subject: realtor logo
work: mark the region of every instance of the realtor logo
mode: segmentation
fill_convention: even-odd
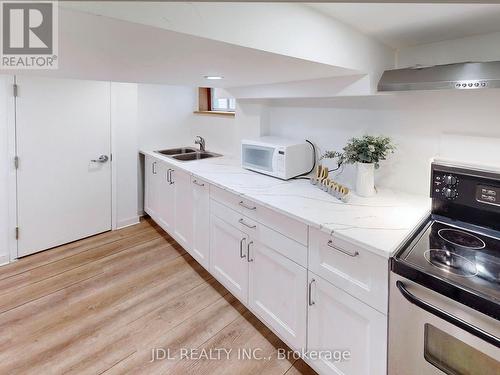
[[[1,68],[6,69],[56,69],[58,59],[57,52],[57,6],[55,2],[47,1],[34,2],[14,1],[1,1],[1,18],[2,22],[1,33]]]

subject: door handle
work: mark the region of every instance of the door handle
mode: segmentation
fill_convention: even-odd
[[[98,159],[92,159],[91,162],[98,163],[106,163],[109,159],[110,158],[106,155],[100,155]]]
[[[246,241],[246,239],[244,236],[240,241],[240,258],[245,258],[246,256],[247,255],[243,254],[243,241]]]
[[[193,180],[193,183],[201,187],[205,186],[205,184],[203,183],[199,183],[197,180]]]
[[[248,262],[252,262],[255,260],[250,258],[250,245],[254,244],[253,243],[253,241],[250,241],[247,245],[247,260]]]
[[[152,174],[156,175],[157,174],[156,169],[156,162],[153,162],[152,165]]]
[[[315,284],[315,279],[311,279],[310,284],[309,282],[308,298],[308,302],[309,306],[313,306],[315,303],[312,298],[312,286],[314,282]]]
[[[167,169],[165,174],[166,180],[166,181],[170,183],[170,169]]]

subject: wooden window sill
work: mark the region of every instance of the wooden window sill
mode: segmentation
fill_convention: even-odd
[[[208,115],[219,116],[226,116],[233,117],[235,116],[235,112],[216,111],[194,111],[194,114]]]

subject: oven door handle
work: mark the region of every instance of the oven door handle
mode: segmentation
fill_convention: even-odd
[[[483,340],[497,347],[500,347],[500,339],[495,336],[490,334],[451,314],[417,297],[407,290],[402,281],[396,281],[396,286],[404,297],[411,303],[436,316],[458,327]]]

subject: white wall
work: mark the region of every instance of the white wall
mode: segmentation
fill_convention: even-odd
[[[500,32],[480,35],[470,37],[444,41],[399,49],[397,53],[397,67],[407,67],[419,64],[424,66],[429,65],[448,64],[448,63],[472,61],[491,61],[500,60]]]
[[[137,201],[138,193],[138,186],[137,179],[139,162],[138,129],[137,112],[138,106],[137,85],[130,83],[117,83],[113,82],[111,85],[111,118],[112,138],[111,136],[113,161],[112,165],[113,183],[113,194],[114,220],[112,224],[113,229],[120,228],[137,223],[139,219],[139,213]]]
[[[316,143],[322,150],[331,149],[340,150],[349,138],[366,134],[381,134],[393,137],[398,147],[397,152],[381,168],[377,173],[377,185],[384,186],[418,194],[429,194],[429,159],[438,154],[448,152],[450,142],[455,142],[453,135],[460,135],[461,152],[454,152],[453,158],[461,155],[464,162],[473,159],[470,154],[478,154],[481,149],[488,146],[491,157],[496,143],[496,150],[500,149],[500,90],[485,90],[483,91],[457,92],[453,91],[425,92],[376,96],[361,98],[339,99],[328,102],[303,101],[304,103],[294,102],[294,106],[287,107],[285,102],[272,105],[269,110],[270,134],[302,139],[306,138]],[[354,169],[348,166],[340,176],[340,180],[352,185],[354,178]]]

